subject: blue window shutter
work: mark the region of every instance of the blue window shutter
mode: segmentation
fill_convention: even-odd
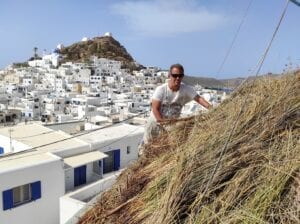
[[[2,192],[3,194],[2,193],[3,199],[3,210],[7,210],[13,208],[13,191],[14,190],[10,189]]]
[[[99,160],[98,164],[99,166],[100,174],[103,175],[103,169],[102,164],[102,160]]]
[[[2,147],[0,147],[0,154],[4,154],[4,148]]]
[[[105,158],[103,160],[103,174],[107,173],[106,165]]]
[[[41,181],[36,181],[38,182],[31,183],[31,198],[32,200],[36,200],[40,198],[41,198]]]
[[[115,171],[120,169],[120,149],[116,149],[118,150],[114,150],[114,169]]]

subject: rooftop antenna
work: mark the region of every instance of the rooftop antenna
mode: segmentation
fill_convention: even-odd
[[[10,127],[9,130],[7,131],[9,131],[10,145],[10,152],[13,152],[14,151],[13,147],[12,142],[11,132],[13,131]]]

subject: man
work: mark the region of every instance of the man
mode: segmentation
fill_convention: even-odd
[[[192,100],[194,100],[201,105],[208,109],[212,106],[204,99],[205,98],[200,97],[197,93],[192,87],[181,82],[184,76],[184,67],[180,64],[175,64],[171,66],[169,72],[169,78],[168,82],[156,88],[154,93],[152,97],[151,108],[151,113],[146,125],[143,140],[146,145],[152,138],[153,138],[158,136],[161,129],[160,125],[163,121],[174,118],[178,118],[180,116],[181,110],[184,105]]]

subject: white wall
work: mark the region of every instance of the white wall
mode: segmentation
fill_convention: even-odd
[[[121,169],[126,167],[138,158],[138,147],[143,136],[143,134],[136,134],[136,135],[128,137],[124,139],[124,144],[122,144],[121,151]],[[127,146],[130,146],[130,152],[128,155],[127,152]]]
[[[65,190],[66,192],[70,191],[74,189],[74,169],[72,168],[68,169],[66,169],[65,172]]]
[[[120,167],[121,169],[128,166],[130,164],[138,158],[138,146],[143,137],[143,133],[138,133],[129,136],[125,138],[119,139],[118,141],[114,140],[111,141],[114,143],[109,144],[109,142],[103,142],[102,145],[110,145],[108,146],[101,147],[101,144],[91,146],[93,150],[97,148],[100,151],[105,153],[106,152],[118,149],[120,149],[120,158],[121,156]],[[129,154],[127,154],[127,146],[130,146],[131,149]]]
[[[86,171],[87,172],[86,177],[86,182],[89,183],[92,181],[93,181],[93,172],[94,174],[93,169],[93,162],[86,165],[87,166]]]
[[[86,203],[73,199],[69,197],[61,197],[60,200],[60,219],[59,223],[61,224],[65,224],[70,219],[81,209],[85,206]]]
[[[7,224],[13,223],[18,224],[18,223],[27,224],[51,224],[59,222],[59,197],[63,196],[65,191],[64,182],[64,178],[63,165],[61,160],[57,158],[57,159],[46,163],[42,163],[16,170],[12,170],[9,172],[1,172],[0,177],[0,223]],[[3,203],[2,192],[9,189],[26,184],[31,183],[37,181],[41,181],[41,198],[36,200],[5,211],[3,209]]]
[[[78,190],[74,192],[68,194],[60,198],[60,224],[63,224],[67,222],[71,218],[81,209],[87,204],[84,200],[94,197],[100,193],[107,190],[108,189],[116,182],[116,178],[120,175],[121,171],[119,171],[112,174],[111,174],[104,179],[102,179],[85,187],[81,188]]]

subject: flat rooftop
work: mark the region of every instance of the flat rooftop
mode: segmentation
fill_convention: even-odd
[[[27,166],[33,166],[39,164],[60,160],[60,158],[50,153],[60,150],[64,150],[81,147],[85,147],[90,148],[89,144],[82,141],[82,140],[75,138],[67,139],[73,137],[61,131],[56,131],[43,126],[38,124],[26,124],[10,127],[0,128],[0,144],[4,149],[5,154],[0,157],[0,172],[7,172],[11,170],[21,169]],[[10,152],[10,134],[12,141],[12,147],[14,148],[14,152]]]
[[[6,173],[11,171],[12,170],[24,169],[24,167],[28,167],[40,164],[44,164],[50,162],[56,161],[60,159],[60,158],[50,154],[46,153],[41,153],[37,151],[34,152],[30,151],[29,153],[23,154],[13,155],[1,158],[1,155],[0,158],[0,173]]]
[[[92,144],[99,144],[114,141],[117,139],[121,139],[127,137],[133,136],[138,134],[142,135],[144,132],[144,128],[143,126],[139,126],[122,123],[120,123],[112,126],[106,127],[108,128],[103,127],[99,130],[95,130],[90,133],[77,137],[85,142]]]
[[[1,128],[0,133],[1,140],[0,145],[7,147],[10,145],[10,136],[11,134],[12,143],[15,148],[15,153],[7,153],[0,157],[0,172],[6,172],[10,170],[20,169],[27,166],[59,160],[60,158],[51,154],[57,151],[81,147],[85,147],[90,148],[90,144],[98,147],[117,140],[128,137],[132,137],[138,135],[142,135],[144,131],[144,127],[120,123],[109,127],[98,130],[94,130],[90,133],[75,137],[67,134],[61,131],[56,131],[38,124],[17,125],[17,126]],[[22,148],[19,151],[17,147]]]
[[[48,152],[52,152],[57,150],[61,150],[70,148],[83,146],[88,146],[88,144],[61,131],[56,131],[38,124],[26,124],[10,127],[0,128],[0,135],[7,137],[9,139],[11,135],[12,143],[13,147],[17,147],[17,144],[17,143],[21,143],[25,145],[30,149],[34,149],[38,151]],[[17,148],[14,150],[18,151]]]

